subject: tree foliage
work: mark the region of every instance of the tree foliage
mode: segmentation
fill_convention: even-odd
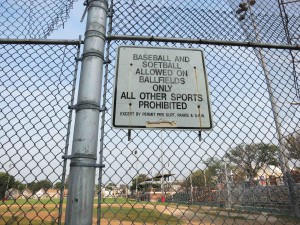
[[[143,189],[145,185],[143,182],[145,182],[146,178],[147,180],[148,178],[146,174],[139,174],[138,176],[133,178],[132,181],[132,185],[130,187],[131,192],[134,192],[136,189],[137,186],[138,191],[144,190]]]
[[[28,184],[28,187],[32,192],[34,194],[40,190],[41,189],[47,190],[48,189],[52,187],[52,183],[48,179],[44,179],[46,180],[42,180],[37,182],[32,182]]]
[[[249,179],[253,179],[257,174],[258,171],[266,165],[273,165],[278,166],[278,149],[276,145],[270,144],[258,143],[260,144],[252,144],[246,145],[244,144],[238,145],[234,148],[230,149],[226,154],[226,158],[227,158],[245,173]]]
[[[225,165],[224,161],[218,158],[212,157],[210,158],[205,161],[206,169],[206,175],[207,173],[210,177],[214,176],[218,176],[219,171],[223,169],[225,166]]]
[[[58,190],[61,189],[63,184],[61,183],[63,182],[56,182],[54,186],[54,188]]]
[[[288,154],[289,158],[291,158],[295,159],[300,160],[300,131],[296,132],[287,136],[286,141],[286,149],[288,150]]]
[[[26,184],[21,183],[20,181],[16,181],[15,183],[15,187],[21,192],[23,192],[26,188]]]
[[[1,172],[0,173],[0,199],[4,199],[5,195],[5,192],[11,188],[15,188],[16,187],[16,183],[15,178],[7,173]]]
[[[63,187],[63,183],[59,181],[60,182],[56,182],[54,186],[54,188],[58,190],[62,188]],[[64,186],[64,188],[68,188],[68,183],[65,183]]]
[[[193,172],[184,180],[182,185],[183,185],[188,191],[192,183],[192,187],[202,189],[208,187],[213,187],[216,185],[218,176],[219,176],[219,172],[223,167],[224,169],[224,162],[220,159],[213,157],[212,157],[208,159],[203,163],[207,166],[205,169],[199,169]]]
[[[206,186],[206,180],[205,175],[206,177],[205,171],[201,169],[199,169],[193,172],[184,180],[182,184],[185,188],[187,190],[189,190],[192,184],[193,188],[194,187],[202,188]]]

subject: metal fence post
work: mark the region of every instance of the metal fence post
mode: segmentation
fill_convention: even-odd
[[[66,217],[66,225],[91,225],[93,217],[94,188],[95,186],[95,168],[103,165],[96,164],[97,156],[98,131],[99,127],[99,112],[103,110],[100,107],[101,89],[104,52],[106,27],[107,11],[108,5],[107,0],[88,0],[87,5],[88,9],[86,29],[82,59],[82,65],[81,72],[77,105],[73,106],[76,111],[72,150],[72,155],[68,156],[71,160],[68,190],[69,190],[67,202]]]

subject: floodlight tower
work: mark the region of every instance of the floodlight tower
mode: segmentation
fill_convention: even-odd
[[[291,33],[290,26],[292,26],[287,11],[286,6],[289,5],[294,8],[296,13],[297,13],[297,9],[296,5],[298,2],[298,9],[300,6],[300,0],[290,0],[286,1],[282,0],[278,0],[279,9],[280,11],[280,15],[282,19],[282,23],[283,23],[286,40],[288,44],[293,45],[293,44],[298,45],[300,40],[300,34],[299,29],[295,29],[296,31]],[[297,102],[293,102],[290,104],[295,105],[299,105],[300,103],[300,88],[298,84],[299,80],[300,72],[300,68],[296,65],[299,65],[300,61],[300,60],[297,59],[297,54],[295,54],[291,49],[289,52],[291,57],[291,61],[293,68],[293,73],[294,83],[296,91]]]
[[[268,93],[275,124],[277,136],[279,144],[279,149],[278,156],[279,154],[280,165],[283,175],[285,185],[287,185],[289,194],[289,198],[292,209],[295,216],[300,217],[300,212],[297,203],[296,197],[294,193],[294,183],[290,173],[289,162],[286,156],[285,143],[283,135],[281,129],[281,125],[279,121],[279,111],[276,103],[271,85],[270,74],[268,70],[266,65],[264,53],[262,48],[258,48],[258,53],[260,62],[262,67],[266,82],[267,86]],[[252,7],[256,4],[256,0],[247,0],[247,2],[243,2],[239,4],[239,8],[235,11],[239,15],[238,20],[243,21],[246,17],[248,11],[249,15],[254,32],[256,42],[261,42],[261,40],[257,27]],[[246,34],[247,30],[242,26]]]

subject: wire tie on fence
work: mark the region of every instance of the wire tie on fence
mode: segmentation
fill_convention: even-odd
[[[78,61],[82,61],[82,57],[77,58],[79,57],[75,57],[75,60]]]
[[[73,109],[77,111],[84,109],[95,109],[100,111],[101,112],[106,111],[106,107],[102,108],[97,104],[93,102],[83,101],[85,102],[81,102],[75,105],[67,107],[70,109]]]
[[[104,59],[103,64],[110,64],[112,61],[108,59],[109,60],[105,60]]]
[[[114,11],[113,9],[109,8],[107,12],[107,17],[113,17]]]

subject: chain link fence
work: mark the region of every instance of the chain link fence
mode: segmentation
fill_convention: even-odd
[[[106,165],[102,175],[101,192],[104,203],[101,210],[101,223],[113,224],[124,213],[124,220],[134,223],[180,224],[298,224],[299,197],[298,176],[299,158],[291,155],[298,151],[299,139],[299,92],[298,84],[299,66],[294,58],[299,58],[299,50],[284,49],[285,44],[298,44],[297,39],[290,40],[287,33],[297,38],[299,23],[299,2],[293,2],[293,7],[280,1],[267,2],[255,1],[114,1],[112,6],[113,14],[108,46],[109,58],[112,62],[107,68],[106,76],[107,80],[104,93],[104,104],[109,110],[112,106],[112,97],[114,90],[114,82],[116,50],[120,46],[144,46],[204,49],[211,97],[214,127],[211,132],[202,132],[200,139],[198,133],[190,131],[162,130],[131,130],[131,140],[128,141],[129,130],[111,128],[111,111],[107,110],[103,126],[103,148],[100,152]],[[269,48],[260,48],[249,43],[248,48],[238,43],[249,42],[270,44]],[[158,218],[151,213],[157,211],[168,217]],[[118,202],[121,196],[129,198],[127,204]],[[139,211],[140,208],[149,208],[146,215]],[[201,44],[204,40],[208,40],[209,44]],[[281,14],[284,7],[285,15]],[[292,214],[296,217],[287,217]],[[246,6],[247,10],[241,9]]]
[[[204,0],[174,1],[170,0],[156,1],[133,1],[115,0],[110,2],[108,30],[102,106],[107,109],[102,116],[98,162],[106,166],[97,170],[98,183],[95,188],[95,202],[94,223],[106,224],[299,224],[300,184],[299,81],[299,48],[295,47],[299,42],[299,1],[264,1]],[[0,181],[2,203],[0,207],[1,224],[17,223],[60,224],[63,220],[64,207],[63,200],[67,192],[67,177],[68,169],[62,155],[68,155],[71,116],[67,105],[73,105],[76,75],[75,56],[79,54],[79,45],[6,43],[1,42],[1,71],[0,116],[1,126]],[[117,47],[125,45],[201,49],[205,52],[205,59],[211,96],[213,129],[204,132],[169,130],[136,130],[116,129],[111,126],[116,56]],[[37,20],[48,21],[47,13],[43,13],[43,3],[13,3],[5,1],[0,9],[6,20],[1,27],[4,37],[15,38],[44,38],[55,28],[59,27],[67,17],[72,1],[47,4],[54,12],[51,22],[42,23]]]
[[[74,100],[75,80],[74,71],[77,66],[75,59],[79,50],[80,41],[75,42],[56,44],[39,43],[23,44],[17,41],[12,41],[4,43],[0,43],[0,62],[1,67],[0,74],[0,109],[0,122],[1,126],[0,133],[1,144],[0,159],[0,194],[1,202],[0,211],[1,215],[0,224],[32,224],[32,221],[39,221],[38,224],[53,224],[58,222],[62,213],[60,209],[65,194],[64,189],[66,166],[62,156],[67,154],[71,120],[71,115],[68,107]]]

